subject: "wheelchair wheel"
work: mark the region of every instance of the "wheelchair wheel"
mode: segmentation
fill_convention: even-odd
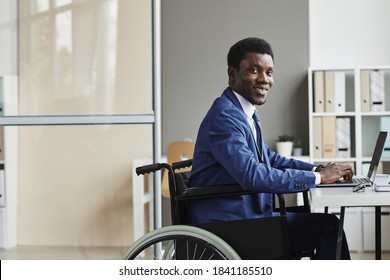
[[[194,226],[180,225],[174,225],[157,229],[148,233],[133,243],[124,255],[122,259],[131,260],[207,260],[211,259],[216,260],[238,260],[240,258],[233,248],[222,239],[216,235],[208,231]]]

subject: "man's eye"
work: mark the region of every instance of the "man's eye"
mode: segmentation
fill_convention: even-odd
[[[273,71],[268,71],[267,74],[269,76],[273,76]]]
[[[258,73],[258,70],[255,68],[251,68],[250,71],[252,73]]]

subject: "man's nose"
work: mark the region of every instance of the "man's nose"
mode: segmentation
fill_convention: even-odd
[[[266,73],[259,73],[258,77],[257,78],[257,82],[262,83],[267,83],[267,85],[270,81],[269,78]]]

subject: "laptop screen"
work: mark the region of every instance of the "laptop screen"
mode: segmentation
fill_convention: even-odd
[[[368,172],[367,177],[372,181],[374,181],[377,170],[381,157],[384,147],[387,136],[387,132],[383,131],[381,131],[378,137],[377,141],[372,158],[370,166]]]

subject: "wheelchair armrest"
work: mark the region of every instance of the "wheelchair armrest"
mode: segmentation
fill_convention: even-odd
[[[309,191],[307,190],[303,192],[302,191],[303,201],[303,205],[288,207],[287,206],[287,211],[291,212],[302,213],[310,213],[311,211],[311,209],[309,199]],[[292,209],[289,209],[290,208]]]
[[[179,195],[178,199],[182,199],[186,200],[191,199],[208,198],[217,197],[230,196],[247,194],[254,193],[245,190],[241,186],[237,185],[216,185],[218,186],[196,187],[192,187],[188,188],[180,195]]]
[[[221,197],[235,196],[244,195],[248,195],[252,194],[259,193],[258,191],[251,191],[243,189],[240,185],[218,185],[216,186],[198,187],[194,187],[188,188],[181,194],[176,197],[176,200],[182,201],[184,200],[201,199],[205,199]],[[285,215],[286,211],[285,202],[283,194],[276,194],[277,197],[278,195],[280,211],[281,215]]]
[[[303,200],[303,205],[291,206],[285,206],[285,208],[287,212],[302,213],[310,213],[311,211],[308,194],[309,190],[302,192]],[[274,202],[274,211],[279,211],[279,208],[276,208]]]

